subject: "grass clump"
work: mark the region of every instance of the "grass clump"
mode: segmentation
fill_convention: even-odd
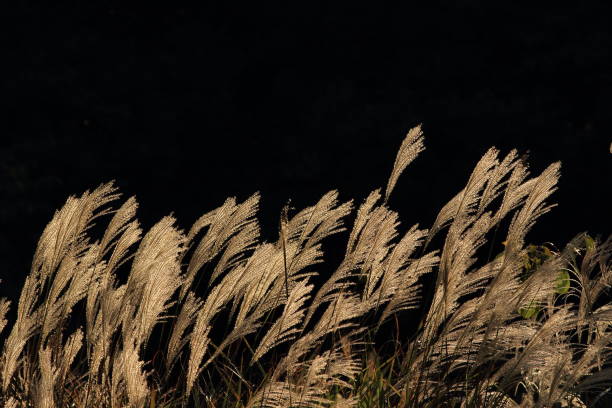
[[[313,266],[324,261],[322,242],[326,237],[346,230],[343,219],[353,212],[353,201],[339,203],[337,190],[328,192],[314,205],[290,215],[288,205],[281,213],[277,242],[261,242],[257,215],[259,193],[238,204],[233,197],[198,219],[188,232],[177,228],[173,216],[164,217],[144,235],[136,218],[137,202],[132,196],[116,209],[107,206],[120,198],[111,182],[67,201],[43,231],[18,303],[16,320],[4,338],[0,360],[0,402],[6,407],[357,407],[549,407],[595,401],[611,383],[610,358],[612,307],[603,296],[611,282],[610,258],[612,243],[580,234],[561,251],[525,246],[525,236],[538,218],[554,206],[545,202],[555,190],[561,164],[553,163],[539,175],[530,179],[527,165],[514,150],[501,160],[493,147],[480,159],[464,187],[443,207],[430,229],[419,229],[418,223],[400,234],[399,215],[388,207],[388,199],[404,169],[424,149],[422,132],[418,126],[409,132],[400,148],[384,193],[375,189],[359,207],[339,266],[315,288]],[[423,304],[423,317],[408,341],[396,337],[393,352],[384,354],[372,339],[388,324]],[[502,220],[509,220],[503,253],[491,261],[480,261],[477,252],[489,239],[489,233],[500,228]],[[89,230],[102,215],[111,217],[101,237],[93,242]],[[428,250],[434,236],[448,229],[441,249]],[[10,301],[0,300],[0,329],[4,329]],[[435,271],[435,281],[423,298],[424,279]]]

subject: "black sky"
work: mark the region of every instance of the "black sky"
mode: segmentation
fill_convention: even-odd
[[[404,9],[315,7],[309,3],[279,7],[260,4],[187,8],[168,1],[161,6],[116,5],[86,2],[71,7],[23,2],[3,6],[8,46],[3,50],[2,101],[2,135],[0,143],[0,294],[14,298],[28,270],[39,234],[67,197],[114,179],[126,198],[135,194],[140,203],[139,218],[146,229],[173,211],[180,226],[187,229],[198,216],[220,205],[229,195],[243,200],[256,191],[262,191],[260,218],[266,239],[274,239],[280,209],[289,197],[298,209],[314,203],[327,191],[339,188],[341,201],[355,199],[357,205],[375,188],[384,187],[403,136],[410,128],[422,122],[427,150],[402,175],[389,205],[400,213],[403,229],[416,223],[429,228],[440,208],[464,186],[474,165],[489,147],[497,146],[505,156],[511,148],[529,151],[533,176],[555,161],[562,160],[562,179],[552,200],[560,205],[542,218],[527,239],[533,242],[551,241],[560,246],[582,230],[607,237],[610,232],[610,165],[612,72],[610,14],[604,2],[575,2],[571,5],[517,7],[514,3],[462,1],[440,7],[424,1]]]

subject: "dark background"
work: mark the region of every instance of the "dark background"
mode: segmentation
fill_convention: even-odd
[[[610,201],[603,198],[609,189],[612,71],[609,10],[596,2],[519,7],[513,2],[462,1],[440,7],[423,1],[404,9],[317,7],[311,4],[228,6],[213,5],[196,9],[163,2],[163,6],[99,5],[88,1],[72,7],[18,2],[3,5],[7,45],[2,51],[0,174],[0,294],[16,299],[30,264],[39,235],[66,198],[114,179],[126,198],[135,194],[140,204],[138,215],[145,229],[173,211],[181,228],[188,229],[198,216],[222,204],[229,195],[242,201],[258,190],[262,193],[260,216],[265,239],[275,239],[279,211],[289,197],[298,210],[313,204],[327,191],[339,188],[341,201],[355,199],[358,206],[373,189],[385,186],[399,145],[410,128],[422,122],[427,149],[404,171],[389,204],[400,213],[403,231],[416,222],[428,229],[442,206],[464,186],[476,162],[491,145],[507,154],[511,148],[530,151],[531,175],[537,175],[551,162],[562,160],[562,179],[552,200],[560,205],[540,219],[527,239],[535,243],[550,241],[560,247],[581,230],[607,237],[610,232]]]

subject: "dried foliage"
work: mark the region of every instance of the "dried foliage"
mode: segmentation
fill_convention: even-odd
[[[3,339],[0,360],[0,403],[7,407],[172,407],[177,406],[310,407],[402,406],[409,407],[528,407],[579,406],[583,400],[597,400],[612,382],[610,359],[612,307],[605,295],[612,282],[612,237],[602,242],[581,233],[561,251],[549,251],[538,267],[525,274],[525,237],[538,218],[554,206],[545,202],[556,189],[561,164],[553,163],[538,176],[528,180],[527,165],[514,150],[501,160],[493,147],[479,161],[463,189],[443,207],[429,231],[415,225],[402,233],[398,213],[388,208],[388,199],[404,169],[424,148],[420,126],[409,131],[399,151],[384,193],[375,189],[358,208],[342,261],[331,275],[315,290],[313,265],[323,262],[322,242],[326,237],[346,230],[343,220],[352,213],[353,201],[339,203],[337,190],[328,192],[316,204],[291,215],[289,205],[282,210],[277,243],[260,242],[257,214],[259,193],[238,204],[234,197],[198,219],[186,234],[175,226],[174,217],[164,217],[141,238],[134,196],[115,210],[106,206],[120,198],[111,182],[67,201],[43,231],[18,303],[16,321]],[[389,319],[422,305],[423,277],[436,271],[436,280],[419,326],[403,345],[397,367],[364,359],[368,341]],[[512,213],[503,254],[480,263],[476,252],[488,242],[490,232]],[[100,240],[91,242],[88,232],[96,218],[113,214]],[[441,250],[427,250],[434,236],[449,227]],[[6,325],[10,302],[0,299],[0,334]],[[131,260],[129,273],[123,285],[117,269]],[[74,314],[75,307],[84,307],[85,314]]]

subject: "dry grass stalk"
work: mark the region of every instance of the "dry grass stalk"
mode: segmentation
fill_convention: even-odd
[[[233,197],[197,220],[187,234],[175,227],[174,217],[164,217],[143,236],[135,216],[138,204],[132,196],[115,211],[103,207],[120,197],[111,182],[77,198],[71,196],[46,227],[40,239],[17,306],[17,318],[4,341],[0,362],[0,402],[9,407],[117,407],[172,406],[189,401],[230,406],[226,392],[214,387],[222,378],[229,386],[237,407],[350,407],[360,404],[361,386],[376,375],[361,376],[363,345],[389,318],[416,307],[422,299],[420,278],[436,270],[437,276],[432,297],[420,326],[406,345],[401,365],[379,397],[405,407],[545,407],[579,401],[578,393],[593,395],[611,384],[612,305],[600,302],[612,282],[612,238],[600,243],[579,234],[564,250],[551,256],[527,278],[523,275],[524,240],[536,220],[554,206],[545,202],[556,189],[560,165],[556,162],[529,180],[526,162],[513,150],[500,161],[497,150],[491,147],[477,164],[465,187],[443,207],[429,231],[414,225],[401,235],[399,216],[386,205],[402,171],[424,148],[420,125],[409,132],[399,150],[383,196],[378,188],[358,208],[341,264],[316,291],[310,282],[312,266],[323,261],[322,240],[345,229],[342,220],[352,212],[353,202],[338,203],[338,191],[329,191],[314,205],[291,215],[289,205],[282,210],[277,243],[260,242],[259,225],[255,217],[259,203],[258,192],[239,205]],[[504,253],[480,265],[475,253],[487,242],[489,232],[512,213]],[[113,213],[101,240],[92,243],[87,233],[98,217]],[[442,250],[426,250],[436,234],[448,227]],[[559,270],[569,271],[573,282],[565,292],[559,290]],[[117,269],[131,260],[127,283],[118,284]],[[0,299],[0,332],[4,329],[10,302]],[[158,351],[149,345],[155,327],[164,325]],[[518,311],[530,304],[537,308],[533,318],[522,318]],[[85,309],[83,322],[72,312],[80,303]],[[66,326],[72,321],[82,326],[66,336]],[[287,349],[282,357],[275,354],[282,346]],[[162,358],[146,359],[154,351]]]

